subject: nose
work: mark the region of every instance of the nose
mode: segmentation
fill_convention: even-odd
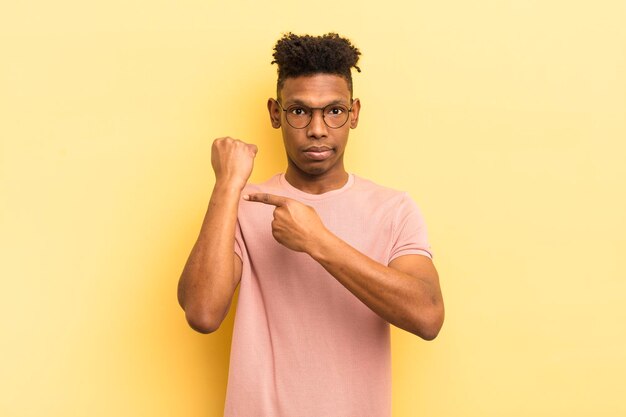
[[[319,139],[323,138],[327,136],[327,127],[323,119],[323,109],[313,109],[311,118],[312,117],[311,121],[307,127],[307,136],[312,139]]]

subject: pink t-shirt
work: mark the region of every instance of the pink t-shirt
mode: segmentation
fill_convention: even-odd
[[[293,251],[276,242],[271,233],[274,206],[242,200],[239,207],[235,251],[243,262],[243,267],[232,342],[228,383],[224,416],[231,417],[384,417],[391,415],[391,369],[389,324],[372,311],[307,254]],[[292,198],[314,207],[327,228],[346,242],[373,259],[385,265],[398,256],[413,254],[431,256],[425,224],[418,208],[407,194],[377,185],[353,174],[342,188],[318,195],[305,193],[291,186],[280,173],[261,185],[247,185],[243,193],[265,192]]]

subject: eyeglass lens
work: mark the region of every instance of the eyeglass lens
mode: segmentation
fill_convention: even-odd
[[[334,104],[326,106],[322,110],[323,120],[328,127],[335,128],[341,127],[347,122],[349,115],[349,109],[341,105]],[[286,115],[288,123],[295,128],[303,128],[309,125],[312,119],[313,110],[317,110],[301,105],[294,105],[286,109]]]

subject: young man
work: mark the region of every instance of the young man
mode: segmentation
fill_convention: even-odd
[[[257,150],[256,146],[226,137],[213,142],[211,161],[217,178],[200,234],[180,278],[178,297],[191,327],[204,334],[215,331],[227,314],[236,286],[241,284],[233,336],[225,410],[225,416],[286,416],[290,417],[391,416],[390,323],[428,340],[435,338],[443,324],[444,310],[437,272],[432,262],[424,221],[417,207],[407,194],[380,186],[344,170],[343,158],[350,130],[357,127],[361,102],[352,96],[351,68],[356,66],[360,53],[348,40],[332,34],[316,37],[287,34],[276,43],[273,63],[278,63],[277,99],[269,99],[267,105],[272,126],[281,130],[288,161],[286,172],[258,185],[247,184]]]

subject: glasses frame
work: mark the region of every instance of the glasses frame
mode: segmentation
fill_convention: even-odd
[[[300,105],[310,110],[311,114],[310,118],[308,122],[305,126],[301,127],[296,127],[291,124],[287,116],[287,109],[284,108],[278,99],[274,100],[278,103],[282,112],[285,112],[285,118],[287,122],[292,128],[297,129],[303,129],[309,126],[313,118],[313,110],[321,110],[322,114],[322,118],[325,125],[329,128],[334,129],[338,129],[342,127],[347,123],[350,118],[350,113],[353,107],[353,101],[351,98],[351,104],[347,111],[348,116],[347,116],[345,121],[339,126],[335,127],[328,125],[325,119],[325,115],[324,110],[329,107],[338,105],[336,103],[330,104],[324,107],[309,107],[304,105]]]

